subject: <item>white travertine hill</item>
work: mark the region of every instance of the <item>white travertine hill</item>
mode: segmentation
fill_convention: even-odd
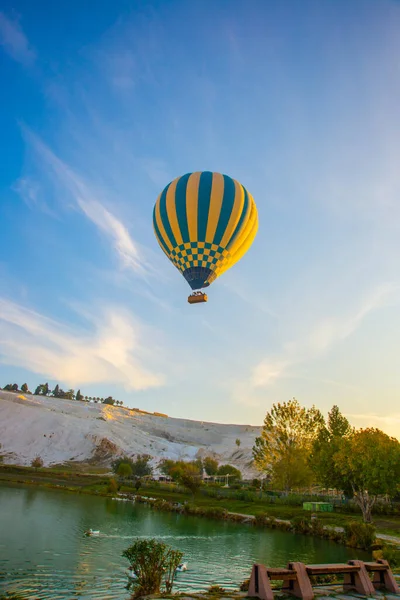
[[[62,463],[73,460],[107,466],[113,458],[122,454],[130,456],[146,452],[154,457],[154,466],[162,458],[190,460],[202,456],[212,455],[222,464],[228,463],[240,469],[245,478],[257,475],[251,464],[254,439],[260,434],[261,428],[247,425],[218,424],[152,415],[126,408],[0,391],[0,452],[4,457],[4,462],[25,465],[29,465],[35,456],[40,456],[46,465]],[[237,438],[241,441],[239,449],[235,442]]]

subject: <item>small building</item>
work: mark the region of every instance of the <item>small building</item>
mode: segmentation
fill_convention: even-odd
[[[317,512],[333,512],[333,504],[325,502],[304,502],[303,505],[303,509],[308,511]]]

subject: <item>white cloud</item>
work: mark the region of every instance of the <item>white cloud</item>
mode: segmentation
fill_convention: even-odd
[[[0,297],[0,361],[6,364],[21,367],[72,386],[93,383],[111,383],[124,385],[127,389],[140,390],[161,386],[164,382],[164,376],[155,370],[157,352],[154,347],[155,339],[154,333],[137,322],[128,311],[119,307],[103,309],[97,316],[93,309],[88,320],[90,327],[86,329],[74,329],[61,322],[56,321],[9,300]],[[143,364],[145,359],[152,366],[148,367]]]
[[[368,295],[355,312],[351,316],[328,317],[321,320],[308,330],[304,337],[285,343],[282,354],[276,357],[267,357],[262,360],[251,370],[250,388],[260,388],[268,386],[280,379],[291,376],[290,371],[293,367],[313,360],[325,354],[330,348],[343,341],[355,332],[369,313],[391,302],[399,302],[398,293],[400,289],[398,284],[387,283],[379,286]]]
[[[79,208],[82,213],[105,235],[110,238],[117,253],[124,267],[129,268],[138,274],[145,276],[151,269],[141,252],[137,244],[132,238],[127,228],[97,197],[101,194],[87,183],[69,166],[59,158],[31,131],[27,127],[22,127],[24,134],[36,153],[45,164],[46,169],[50,168],[57,181],[73,200],[75,208]],[[37,200],[37,189],[31,185],[27,185],[27,179],[20,179],[15,188],[30,205]]]
[[[22,30],[18,22],[10,20],[4,13],[0,12],[0,45],[2,45],[7,54],[16,61],[26,66],[31,65],[35,60],[35,52],[31,47],[28,40]]]

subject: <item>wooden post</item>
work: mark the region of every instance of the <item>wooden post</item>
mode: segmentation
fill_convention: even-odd
[[[286,568],[296,572],[296,579],[294,580],[285,581],[281,590],[306,600],[313,600],[314,594],[308,573],[304,564],[300,562],[289,562]]]
[[[274,597],[272,589],[267,573],[267,569],[265,565],[259,564],[254,564],[253,566],[249,584],[248,597],[256,597],[262,600],[274,600]]]
[[[344,583],[343,587],[344,591],[354,589],[360,594],[367,596],[374,595],[374,586],[373,586],[363,561],[357,560],[352,560],[347,562],[350,565],[358,566],[360,570],[344,574]]]
[[[380,559],[376,562],[387,567],[385,570],[378,570],[374,572],[373,585],[374,589],[379,589],[383,587],[387,590],[395,594],[400,594],[400,588],[397,583],[390,568],[388,561]]]

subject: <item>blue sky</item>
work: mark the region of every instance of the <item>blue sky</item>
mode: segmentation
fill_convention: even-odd
[[[393,435],[400,435],[400,336],[400,170],[400,62],[400,3],[382,0],[248,1],[141,1],[67,2],[3,0],[0,16],[0,383],[27,381],[31,387],[45,380],[95,396],[112,395],[129,405],[194,419],[259,424],[272,403],[296,397],[304,405],[316,404],[326,413],[335,402],[356,426],[378,426]],[[210,287],[208,304],[188,306],[190,287],[161,251],[152,232],[152,209],[159,192],[173,178],[193,170],[218,170],[240,180],[254,196],[259,212],[259,233],[249,253]]]

